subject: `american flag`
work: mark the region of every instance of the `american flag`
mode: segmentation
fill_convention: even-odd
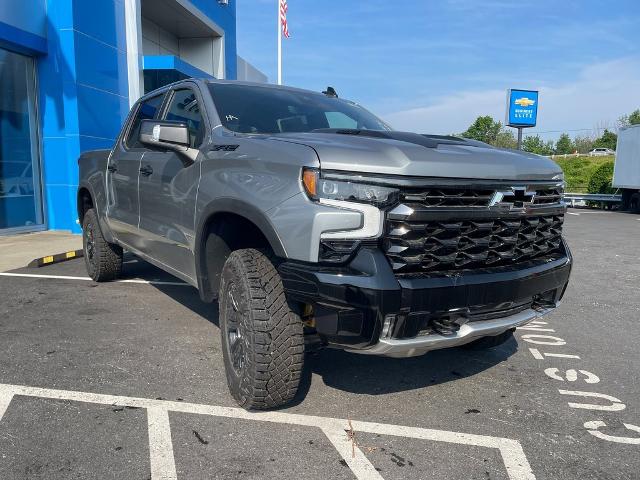
[[[290,38],[290,34],[288,29],[287,16],[288,7],[287,0],[280,0],[280,6],[279,10],[280,14],[280,21],[282,28],[282,33],[286,38]]]

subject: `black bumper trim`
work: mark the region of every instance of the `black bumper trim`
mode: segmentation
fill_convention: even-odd
[[[345,267],[328,267],[293,261],[283,262],[279,268],[285,290],[290,299],[316,305],[316,328],[330,343],[355,349],[363,349],[377,343],[387,314],[401,317],[417,313],[431,314],[459,308],[482,309],[495,305],[504,308],[505,304],[528,301],[535,304],[536,297],[544,293],[556,300],[560,299],[567,285],[572,265],[572,258],[568,248],[564,242],[562,256],[551,261],[486,270],[425,277],[396,277],[383,253],[377,249],[361,248],[353,260]],[[415,327],[403,327],[402,332],[394,328],[394,335],[413,336],[417,334],[418,322],[414,322]],[[413,322],[403,322],[407,326]]]

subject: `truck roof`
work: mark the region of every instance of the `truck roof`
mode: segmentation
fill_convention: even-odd
[[[303,92],[310,94],[324,95],[321,92],[295,87],[283,85],[278,85],[265,83],[220,79],[198,78],[188,78],[186,79],[180,80],[151,91],[140,97],[140,99],[145,99],[176,86],[189,82],[194,82],[208,84],[228,84],[248,86],[292,91]]]

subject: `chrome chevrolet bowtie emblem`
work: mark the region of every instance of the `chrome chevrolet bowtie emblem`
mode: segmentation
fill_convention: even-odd
[[[494,193],[489,203],[489,207],[500,207],[512,209],[522,209],[527,207],[533,205],[537,191],[531,191],[526,188],[528,187],[512,187],[508,190],[498,191]]]

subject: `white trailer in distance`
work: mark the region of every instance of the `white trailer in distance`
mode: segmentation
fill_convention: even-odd
[[[622,196],[622,210],[630,210],[634,213],[640,213],[640,125],[634,125],[620,130],[618,134],[613,180],[613,187],[619,189]]]

